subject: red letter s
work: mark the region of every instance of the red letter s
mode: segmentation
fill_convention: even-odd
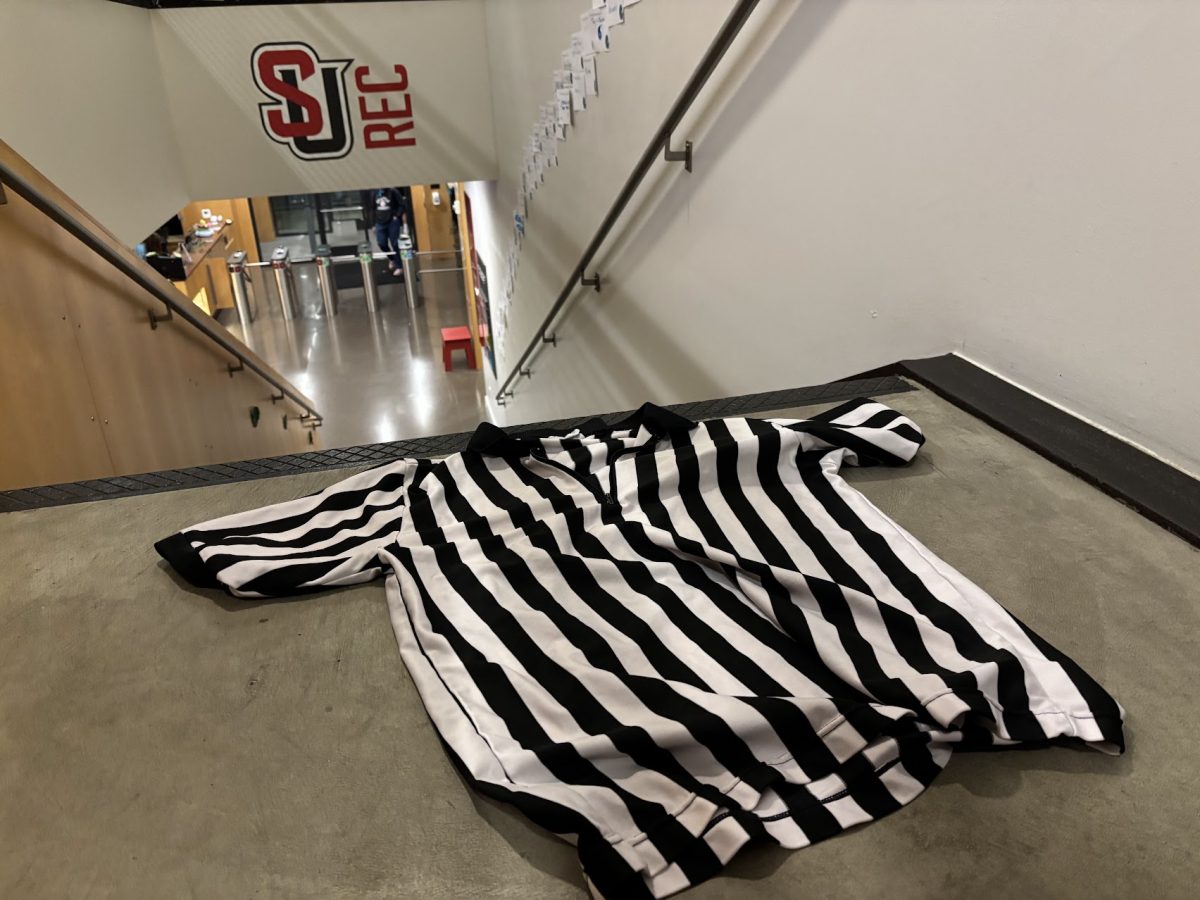
[[[313,137],[319,134],[324,127],[323,114],[319,99],[284,81],[277,76],[276,71],[281,66],[295,66],[299,71],[299,80],[303,80],[315,74],[315,65],[310,55],[298,50],[273,50],[260,53],[257,60],[257,73],[260,87],[270,94],[300,107],[304,113],[304,120],[297,122],[288,121],[279,107],[267,110],[267,121],[271,131],[281,138],[304,137]]]

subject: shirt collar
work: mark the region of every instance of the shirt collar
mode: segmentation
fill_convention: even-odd
[[[577,434],[586,437],[606,437],[614,432],[635,431],[644,426],[654,439],[664,437],[672,432],[690,430],[696,427],[695,422],[668,409],[646,402],[634,413],[610,425],[595,417],[569,429],[533,431],[510,433],[490,422],[481,422],[472,436],[466,449],[480,454],[496,456],[523,456],[539,445],[540,439]]]

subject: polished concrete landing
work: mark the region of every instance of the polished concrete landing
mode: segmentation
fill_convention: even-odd
[[[465,787],[445,756],[396,651],[381,585],[372,584],[291,601],[251,603],[185,587],[159,561],[150,543],[189,523],[310,492],[348,475],[344,470],[0,515],[0,898],[202,898],[584,898],[574,849]],[[751,848],[688,898],[1182,898],[1195,896],[1200,873],[1195,837],[1200,827],[1200,699],[1200,552],[944,401],[922,390],[883,398],[921,423],[930,440],[915,463],[904,470],[848,470],[848,477],[874,502],[1095,675],[1128,710],[1128,753],[1119,759],[1071,749],[958,755],[926,794],[892,817],[803,851]]]
[[[467,324],[467,311],[461,273],[425,273],[421,280],[421,302],[414,313],[409,309],[402,281],[388,277],[379,283],[379,314],[369,314],[361,287],[339,290],[339,312],[331,319],[326,319],[313,265],[294,266],[297,316],[291,323],[284,321],[273,281],[267,269],[252,270],[252,293],[258,315],[245,338],[250,346],[314,401],[325,419],[319,435],[323,447],[329,448],[472,430],[485,415],[484,384],[481,369],[469,370],[463,352],[454,354],[454,371],[444,372],[441,353],[440,328]],[[429,268],[455,265],[446,257],[424,265]],[[232,319],[227,327],[241,337],[241,327]]]

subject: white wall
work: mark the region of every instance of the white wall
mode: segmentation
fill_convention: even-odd
[[[182,151],[190,195],[196,198],[283,194],[494,177],[496,172],[482,0],[432,0],[390,4],[366,3],[197,8],[156,11],[152,16],[163,74]],[[305,161],[264,134],[258,105],[268,99],[256,88],[251,72],[251,54],[260,43],[289,41],[307,42],[322,59],[353,59],[356,65],[367,64],[378,81],[398,63],[408,70],[416,146],[388,149],[367,149],[358,133],[353,150],[345,158]],[[352,69],[347,76],[356,133],[360,125]]]
[[[134,244],[193,199],[333,190],[496,177],[496,171],[482,0],[217,8],[151,11],[101,0],[0,0],[0,136],[124,241]],[[324,58],[351,58],[382,78],[397,62],[408,68],[417,146],[366,151],[360,137],[351,155],[339,160],[303,162],[266,136],[257,105],[265,100],[251,76],[250,54],[260,42],[306,41]],[[356,96],[349,97],[358,127]]]
[[[906,0],[764,0],[684,135],[697,140],[695,174],[662,164],[642,202],[597,263],[605,278],[604,293],[582,292],[559,330],[561,345],[540,353],[504,414],[513,422],[633,406],[644,399],[671,402],[821,382],[901,359],[955,350],[1189,469],[1200,470],[1200,422],[1192,392],[1200,376],[1200,118],[1194,114],[1200,6],[1160,0]],[[600,64],[601,95],[582,116],[532,206],[500,368],[502,376],[528,341],[624,178],[730,7],[733,0],[648,0],[630,9]],[[486,191],[471,187],[477,219],[492,210],[491,233],[506,234],[522,145],[585,0],[491,0],[485,5],[501,180]],[[502,238],[480,247],[497,284]]]
[[[188,199],[160,77],[149,10],[95,0],[0,0],[0,137],[127,243],[137,242],[181,208]]]

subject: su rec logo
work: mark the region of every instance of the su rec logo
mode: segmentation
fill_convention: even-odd
[[[355,137],[348,96],[355,95],[364,149],[402,148],[416,146],[408,73],[403,65],[394,65],[386,80],[378,80],[365,64],[353,68],[353,89],[348,89],[347,76],[354,59],[321,59],[309,44],[297,42],[261,43],[253,50],[251,65],[256,86],[269,100],[259,104],[262,126],[271,140],[286,145],[297,158],[308,161],[338,159],[352,152]]]

